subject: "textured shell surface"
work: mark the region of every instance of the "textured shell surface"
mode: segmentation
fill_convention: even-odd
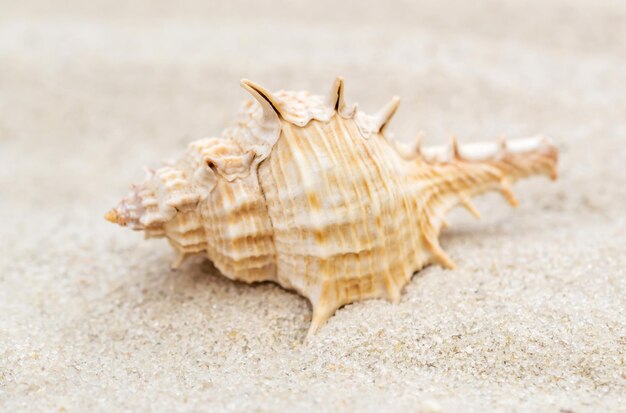
[[[179,160],[155,170],[148,170],[145,182],[131,187],[131,193],[105,216],[109,221],[145,232],[146,237],[165,237],[177,254],[172,267],[177,268],[188,255],[201,254],[209,258],[225,277],[246,282],[273,281],[306,297],[312,303],[313,313],[309,334],[313,334],[340,306],[360,300],[383,297],[395,302],[415,272],[432,263],[454,269],[454,264],[441,247],[438,239],[441,228],[446,226],[445,214],[455,206],[463,206],[478,218],[479,214],[470,199],[489,190],[499,191],[511,205],[517,204],[510,185],[520,178],[541,173],[555,179],[558,151],[549,139],[540,136],[515,140],[459,146],[454,138],[447,146],[422,147],[420,138],[410,144],[396,141],[386,128],[398,107],[399,99],[394,97],[378,114],[371,116],[345,104],[343,79],[337,78],[328,97],[301,92],[280,91],[273,93],[246,79],[240,83],[254,98],[244,102],[233,123],[220,137],[205,138],[192,142]]]

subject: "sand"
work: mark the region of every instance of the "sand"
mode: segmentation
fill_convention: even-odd
[[[259,5],[230,2],[221,5],[190,2],[175,9],[169,2],[14,2],[2,4],[0,28],[0,411],[373,411],[625,411],[626,285],[626,4],[618,1],[520,1],[361,3],[308,2],[298,5],[276,0]],[[101,216],[127,192],[127,184],[143,179],[142,167],[178,155],[191,139],[219,133],[246,94],[237,84],[245,76],[273,89],[305,89],[326,93],[337,73],[345,76],[347,99],[375,112],[395,93],[404,99],[391,129],[403,140],[424,129],[428,143],[441,144],[455,133],[461,143],[542,133],[552,137],[561,149],[560,180],[533,179],[515,186],[521,206],[514,211],[496,193],[476,200],[484,218],[477,222],[463,210],[453,212],[441,243],[460,268],[452,271],[433,266],[415,275],[397,306],[378,299],[341,308],[310,342],[302,343],[311,316],[307,300],[271,284],[249,285],[230,282],[203,260],[189,260],[177,273],[170,272],[171,251],[163,240],[144,241],[141,235],[106,223]]]

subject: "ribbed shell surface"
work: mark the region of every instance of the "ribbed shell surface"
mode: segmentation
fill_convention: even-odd
[[[375,136],[367,139],[362,136],[353,120],[335,114],[328,122],[311,121],[304,127],[298,127],[288,122],[282,122],[281,134],[269,158],[260,164],[258,174],[274,231],[274,242],[276,247],[277,281],[285,287],[293,288],[310,299],[317,311],[333,311],[343,304],[366,298],[386,296],[393,300],[398,299],[401,289],[424,260],[419,248],[420,236],[416,227],[405,223],[414,221],[416,206],[405,189],[403,175],[396,169],[403,163],[384,141]]]
[[[200,212],[204,220],[204,226],[207,236],[207,253],[209,257],[220,271],[229,278],[248,282],[274,280],[276,275],[275,254],[272,225],[267,212],[266,203],[255,174],[251,174],[246,177],[232,181],[219,180],[215,189],[211,193],[207,202],[202,203]]]

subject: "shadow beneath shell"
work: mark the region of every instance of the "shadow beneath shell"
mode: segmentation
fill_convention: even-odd
[[[263,336],[272,336],[279,342],[290,344],[304,337],[309,326],[312,309],[307,299],[272,282],[256,282],[251,284],[230,279],[221,274],[211,261],[199,256],[191,258],[175,271],[163,271],[158,289],[166,293],[160,297],[165,302],[181,304],[194,307],[195,311],[202,314],[213,327],[221,329],[227,335],[236,332],[249,340]]]

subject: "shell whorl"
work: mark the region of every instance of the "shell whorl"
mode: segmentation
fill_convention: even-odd
[[[136,230],[144,230],[153,235],[160,233],[164,223],[170,220],[180,211],[194,210],[197,206],[200,196],[192,190],[187,174],[183,171],[172,166],[164,166],[155,171],[151,170],[147,171],[145,183],[138,185],[132,185],[130,194],[120,202],[117,208],[110,211],[107,215],[107,219],[123,226],[128,226]]]

